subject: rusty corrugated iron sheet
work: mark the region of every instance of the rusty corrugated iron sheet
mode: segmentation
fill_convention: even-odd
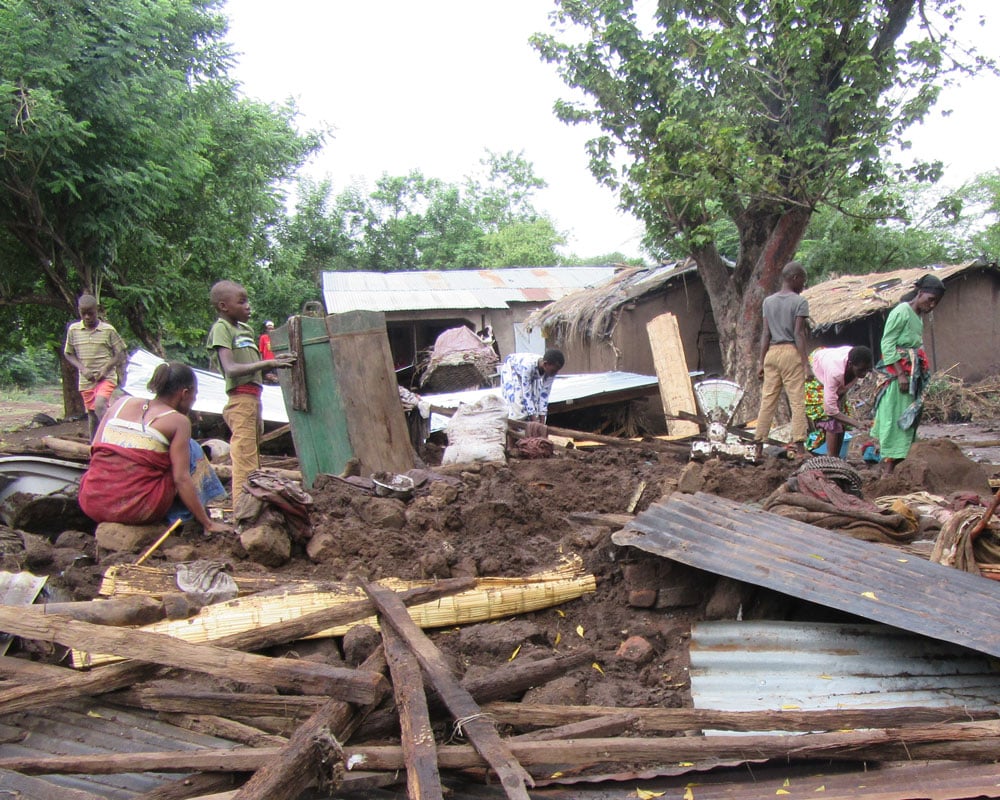
[[[869,624],[772,621],[709,621],[692,624],[689,649],[692,699],[696,708],[733,711],[802,709],[807,710],[854,708],[957,707],[992,710],[1000,709],[1000,683],[993,660],[978,652],[882,625]]]
[[[615,274],[615,266],[595,267],[512,268],[485,270],[408,271],[387,273],[371,272],[326,272],[322,273],[324,301],[329,314],[358,310],[368,310],[385,312],[448,309],[508,308],[511,303],[545,303],[557,300],[572,292],[604,282]]]
[[[612,537],[618,545],[629,545],[714,573],[761,586],[828,607],[1000,657],[1000,585],[996,582],[924,560],[880,544],[866,542],[704,493],[689,495],[674,493],[667,502],[653,505]]]
[[[38,576],[26,571],[14,573],[3,571],[0,575],[0,605],[11,606],[31,606],[47,581],[47,576]],[[14,637],[8,634],[0,633],[0,656],[6,654]],[[13,482],[5,488],[13,488]]]
[[[150,712],[128,711],[99,703],[80,701],[62,706],[0,716],[0,757],[13,757],[105,753],[109,754],[235,747],[233,742],[183,729],[157,719]],[[43,782],[51,788],[48,797],[59,797],[62,790],[67,790],[66,798],[76,797],[73,790],[89,793],[97,797],[127,800],[176,782],[184,776],[177,773],[124,773],[104,775],[37,775],[31,782]],[[4,796],[5,778],[0,774],[0,797]],[[44,795],[23,793],[24,797]]]

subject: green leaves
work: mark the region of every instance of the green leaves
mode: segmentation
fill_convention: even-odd
[[[0,96],[9,100],[0,106],[0,224],[10,235],[9,279],[0,286],[0,306],[13,307],[24,299],[63,307],[68,317],[81,290],[99,292],[119,326],[127,319],[133,335],[155,350],[167,316],[180,313],[207,325],[211,315],[206,296],[208,286],[220,277],[248,278],[265,250],[265,231],[284,211],[280,185],[322,141],[322,133],[296,133],[294,106],[275,108],[239,98],[226,74],[231,61],[219,0],[11,0],[0,5]]]

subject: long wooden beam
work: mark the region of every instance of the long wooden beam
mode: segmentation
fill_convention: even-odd
[[[102,652],[142,661],[214,675],[223,675],[242,682],[271,684],[288,690],[327,694],[338,699],[369,704],[383,688],[385,680],[382,676],[362,673],[355,670],[311,662],[269,658],[206,644],[193,644],[167,635],[89,624],[58,615],[25,614],[19,607],[0,606],[0,631],[39,641],[52,642],[92,652]]]
[[[926,759],[994,761],[1000,744],[1000,722],[991,721],[885,729],[804,734],[793,736],[771,734],[700,737],[639,738],[627,737],[518,742],[510,740],[506,743],[520,764],[527,766],[561,766],[613,764],[653,765],[691,762],[693,768],[699,759],[751,760],[809,760],[817,758],[840,760],[917,760]],[[0,768],[28,774],[113,774],[125,772],[234,771],[251,771],[265,759],[276,757],[281,747],[247,748],[56,756],[21,756],[0,759]],[[345,747],[344,756],[366,770],[397,770],[406,767],[401,746]],[[470,744],[438,747],[438,765],[444,769],[461,769],[489,766]]]

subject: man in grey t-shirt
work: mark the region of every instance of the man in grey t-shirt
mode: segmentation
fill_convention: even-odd
[[[757,376],[763,381],[760,406],[755,434],[756,458],[760,459],[783,389],[787,396],[791,410],[792,434],[788,449],[789,456],[804,456],[807,431],[804,396],[804,385],[808,370],[808,356],[806,348],[806,322],[809,312],[807,300],[801,296],[806,280],[805,270],[799,262],[791,261],[782,269],[782,289],[764,299],[762,311],[764,319]]]

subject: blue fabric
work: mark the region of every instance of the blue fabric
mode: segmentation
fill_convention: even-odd
[[[227,494],[214,470],[206,457],[200,444],[192,438],[189,442],[189,467],[200,502],[204,505]],[[182,500],[178,497],[168,512],[167,517],[168,522],[172,523],[178,520],[185,521],[192,519],[193,515],[184,504]]]

